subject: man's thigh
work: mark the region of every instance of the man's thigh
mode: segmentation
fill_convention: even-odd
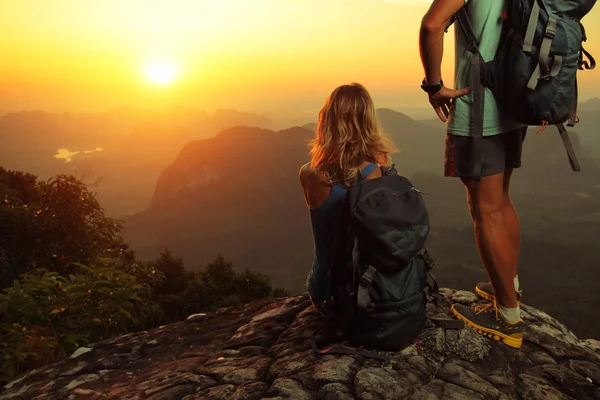
[[[508,168],[519,168],[521,165],[523,143],[525,138],[527,127],[497,135],[483,137],[482,144],[482,176],[494,175],[504,171]],[[471,178],[473,174],[473,137],[447,134],[445,146],[445,176],[467,178]]]

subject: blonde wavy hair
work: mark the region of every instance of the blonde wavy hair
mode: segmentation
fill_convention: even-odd
[[[311,168],[323,173],[326,180],[333,184],[341,184],[347,187],[353,186],[362,163],[367,161],[387,166],[391,161],[390,152],[398,151],[389,138],[380,131],[372,98],[366,89],[359,82],[337,87],[326,100],[319,113],[319,117],[315,138],[310,142]]]

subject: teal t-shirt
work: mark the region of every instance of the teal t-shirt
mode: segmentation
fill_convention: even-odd
[[[506,0],[479,0],[469,2],[465,0],[465,5],[472,24],[474,33],[480,41],[480,52],[485,61],[492,60],[496,52],[502,29]],[[483,136],[489,136],[504,133],[520,128],[524,125],[507,117],[500,112],[492,92],[485,88],[484,121]],[[473,131],[473,95],[472,93],[456,99],[455,106],[450,113],[447,125],[447,132],[456,135],[471,136]],[[454,25],[455,35],[455,89],[471,86],[470,62],[471,54],[468,49],[467,40],[457,21]]]

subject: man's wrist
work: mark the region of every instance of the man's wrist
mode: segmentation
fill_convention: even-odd
[[[439,83],[433,84],[428,84],[426,80],[427,79],[423,79],[421,87],[424,91],[431,95],[436,93],[442,89],[443,87],[443,80],[440,79]]]

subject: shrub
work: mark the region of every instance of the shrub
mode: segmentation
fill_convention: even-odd
[[[163,319],[162,311],[156,304],[148,300],[151,294],[149,286],[138,283],[134,277],[110,266],[110,260],[100,260],[97,265],[76,264],[79,271],[68,276],[62,276],[55,272],[34,271],[17,280],[0,295],[0,335],[4,338],[0,345],[0,354],[3,362],[0,368],[0,380],[7,381],[25,371],[57,360],[72,353],[77,348],[138,329],[146,325],[154,325]]]

